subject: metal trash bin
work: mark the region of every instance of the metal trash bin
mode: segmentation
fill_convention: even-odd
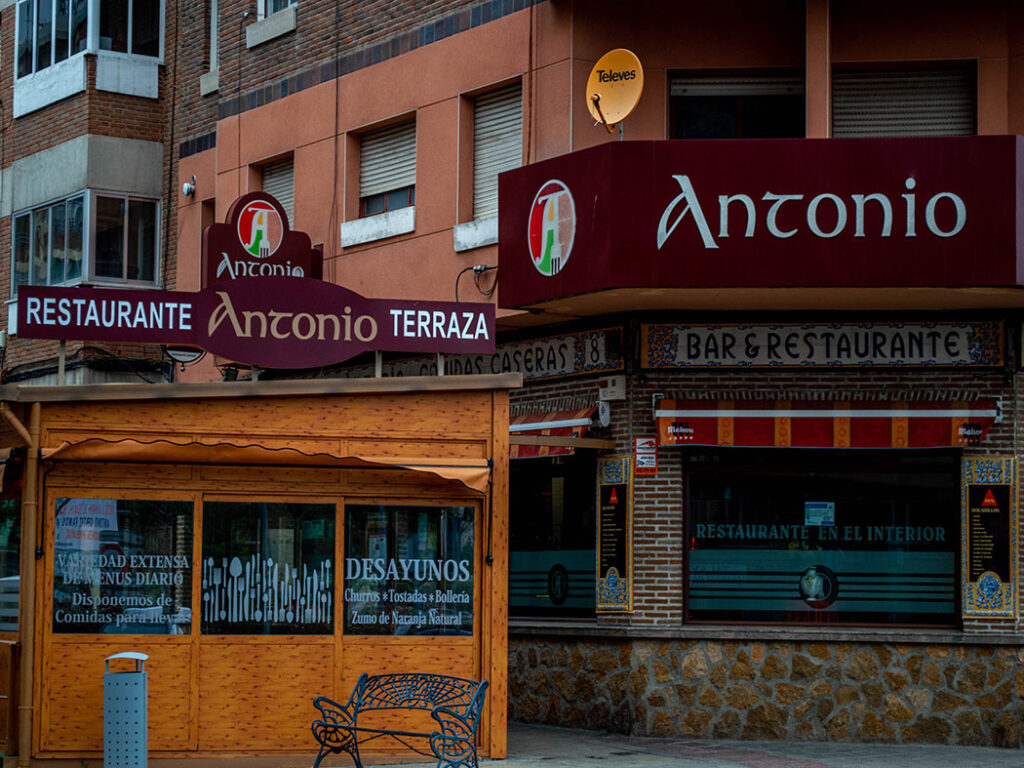
[[[104,768],[147,768],[148,756],[147,679],[143,664],[149,655],[135,652],[122,652],[106,658],[104,680]],[[110,662],[117,659],[130,659],[136,662],[136,670],[125,672],[110,672]]]

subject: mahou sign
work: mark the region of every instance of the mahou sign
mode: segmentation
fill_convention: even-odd
[[[612,142],[507,172],[500,176],[499,262],[502,275],[501,304],[512,307],[618,288],[781,287],[932,287],[1015,286],[1024,284],[1024,219],[1020,216],[1024,139],[1016,135],[944,138]],[[544,203],[543,215],[537,215],[538,199]]]
[[[268,368],[308,368],[341,362],[365,351],[474,354],[494,352],[495,314],[492,304],[369,299],[343,287],[304,277],[280,276],[239,278],[214,283],[198,293],[19,286],[16,335],[27,338],[154,343],[195,345],[237,362]]]

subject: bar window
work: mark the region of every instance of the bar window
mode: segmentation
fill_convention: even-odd
[[[53,599],[53,633],[150,634],[190,634],[192,617],[192,503],[183,501],[58,498],[55,507],[54,537],[55,555]]]
[[[694,621],[953,626],[957,619],[957,558],[959,551],[959,463],[955,453],[943,451],[762,450],[737,448],[689,453],[685,456],[689,553],[687,596],[688,618]]]
[[[473,630],[474,512],[473,507],[429,507],[386,505],[355,505],[346,507],[344,617],[344,632],[353,635],[471,635]]]
[[[292,635],[334,633],[333,611],[335,508],[333,504],[254,502],[206,502],[203,508],[202,606],[201,632],[205,634]]]
[[[595,612],[596,548],[596,461],[592,452],[582,450],[576,454],[549,458],[529,458],[510,461],[510,547],[509,610],[512,617],[559,617],[592,618]]]

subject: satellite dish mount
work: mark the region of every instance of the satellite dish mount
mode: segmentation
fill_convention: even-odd
[[[623,136],[622,122],[636,107],[643,90],[643,72],[641,64],[637,56],[629,50],[619,48],[606,53],[597,61],[589,76],[587,86],[587,106],[595,121],[605,126],[610,134],[614,131],[614,127],[618,124],[620,141]]]

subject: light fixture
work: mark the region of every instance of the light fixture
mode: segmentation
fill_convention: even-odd
[[[197,347],[186,345],[164,345],[162,348],[164,353],[173,361],[180,364],[182,372],[186,365],[195,362],[205,355],[206,351]]]
[[[187,181],[183,183],[182,188],[182,194],[187,197],[191,196],[195,193],[196,187],[196,178],[194,174],[191,177],[191,181]]]

